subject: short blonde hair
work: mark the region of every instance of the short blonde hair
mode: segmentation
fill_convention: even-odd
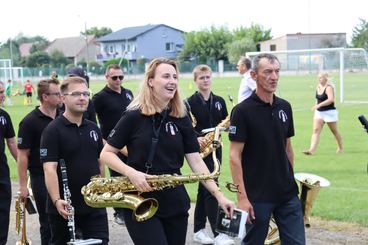
[[[61,92],[64,93],[68,91],[69,84],[85,84],[88,88],[87,82],[84,78],[77,76],[73,76],[75,77],[69,77],[62,81],[60,88]]]
[[[153,92],[153,88],[149,86],[149,80],[155,77],[157,67],[161,64],[167,64],[173,66],[179,77],[179,72],[177,64],[174,60],[163,58],[157,58],[151,61],[145,74],[145,77],[140,86],[138,94],[129,105],[126,110],[135,110],[139,109],[143,115],[153,115],[158,112],[162,112],[162,108],[160,108],[159,103]],[[170,115],[178,118],[186,116],[185,107],[181,98],[180,97],[179,89],[178,86],[173,98],[169,101],[169,107],[171,111]]]
[[[193,70],[193,78],[195,82],[199,75],[199,74],[204,72],[208,72],[212,74],[212,69],[207,65],[197,65]]]

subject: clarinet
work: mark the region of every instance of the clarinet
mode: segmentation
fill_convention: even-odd
[[[63,188],[64,195],[64,199],[68,204],[68,206],[64,209],[73,215],[68,215],[68,222],[67,224],[70,237],[70,241],[66,243],[69,245],[78,245],[97,244],[101,244],[103,240],[97,239],[77,240],[76,237],[75,231],[74,210],[71,199],[71,193],[68,184],[68,180],[65,162],[64,159],[60,159],[60,165],[61,173]]]

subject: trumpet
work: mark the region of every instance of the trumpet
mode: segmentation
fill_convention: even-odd
[[[27,239],[26,234],[26,204],[28,197],[27,199],[23,199],[20,194],[18,191],[15,204],[16,218],[16,231],[18,235],[21,231],[21,239],[16,242],[16,245],[30,245],[32,244],[31,240]]]

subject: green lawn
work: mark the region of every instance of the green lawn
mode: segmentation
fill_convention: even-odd
[[[345,104],[336,103],[339,111],[339,127],[344,141],[345,151],[342,155],[335,155],[336,143],[329,129],[325,127],[321,135],[321,140],[316,154],[312,156],[305,156],[300,152],[309,146],[312,129],[312,120],[313,114],[310,109],[314,103],[315,86],[317,81],[316,75],[304,75],[302,76],[282,76],[280,80],[278,94],[292,104],[294,111],[294,120],[296,135],[292,139],[295,155],[295,172],[306,172],[316,174],[328,179],[331,183],[330,187],[321,189],[313,208],[312,214],[326,219],[356,222],[368,227],[368,156],[368,135],[363,130],[357,118],[361,114],[368,116],[367,104]],[[368,83],[366,74],[346,74],[345,80],[349,82],[346,86],[349,90],[344,97],[350,100],[367,99]],[[230,78],[214,78],[213,91],[217,94],[224,97],[228,102],[228,110],[231,111],[231,104],[228,100],[228,94],[232,95],[236,102],[240,76]],[[33,107],[23,106],[23,97],[13,97],[14,106],[5,108],[11,115],[16,132],[20,121]],[[222,185],[231,180],[229,169],[228,142],[226,135],[224,141],[223,167],[220,181]],[[182,79],[179,84],[183,97],[191,95],[195,90],[194,84],[188,79]],[[13,159],[8,157],[11,170],[11,175],[14,181],[17,177],[16,165]],[[139,83],[135,81],[127,81],[124,85],[135,93]],[[91,88],[93,92],[97,92],[104,86],[104,82],[91,82]],[[197,184],[186,185],[192,199],[195,200]],[[339,95],[338,88],[339,82],[335,80],[337,95]],[[227,196],[235,199],[235,195],[227,192]],[[186,166],[182,172],[189,172]],[[337,73],[331,76],[337,78]]]

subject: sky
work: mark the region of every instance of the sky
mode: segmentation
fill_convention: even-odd
[[[250,27],[252,23],[262,25],[264,29],[271,29],[271,34],[274,38],[299,32],[304,33],[333,33],[338,32],[347,33],[347,43],[351,43],[352,29],[360,23],[359,18],[368,19],[368,0],[351,0],[347,1],[327,0],[264,0],[258,1],[236,0],[220,0],[216,1],[186,0],[179,1],[169,0],[151,0],[89,1],[67,0],[60,1],[48,0],[3,0],[0,5],[0,43],[6,42],[7,39],[16,37],[20,32],[25,36],[33,36],[40,35],[52,41],[56,38],[79,36],[80,32],[92,27],[108,27],[115,31],[128,27],[150,24],[164,24],[187,32],[200,30],[214,26],[218,27],[225,26],[232,30],[239,27]]]

